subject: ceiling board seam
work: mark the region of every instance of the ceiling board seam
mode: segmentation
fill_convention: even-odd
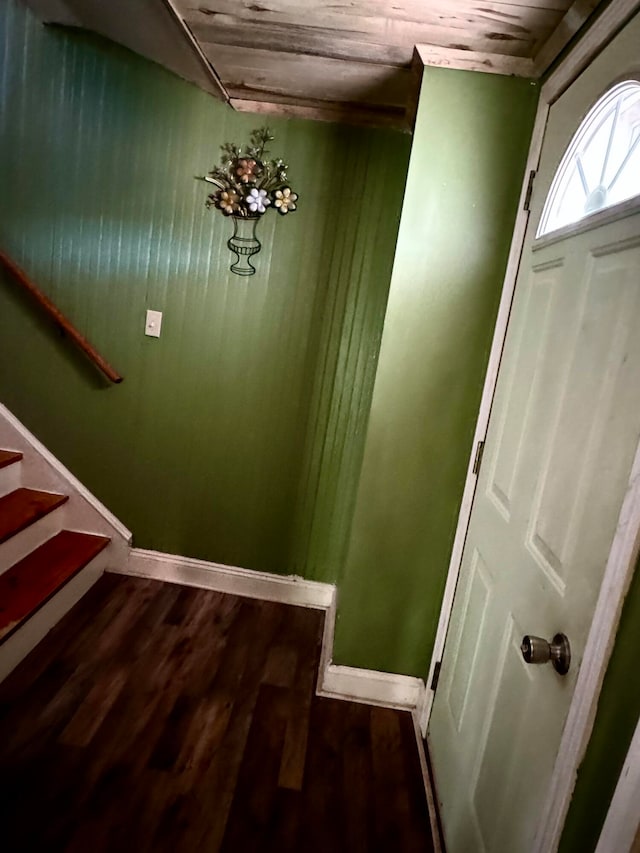
[[[349,57],[333,56],[322,53],[302,50],[302,51],[291,46],[289,49],[285,48],[278,51],[272,50],[264,50],[263,52],[276,57],[280,54],[291,56],[298,56],[302,58],[310,56],[319,59],[350,64],[367,65],[371,66],[377,69],[388,69],[392,71],[402,70],[407,71],[410,67],[410,60],[402,63],[375,62],[356,56]],[[236,47],[241,48],[245,51],[254,51],[258,52],[262,49],[245,47],[241,45],[234,45],[227,42],[214,42],[201,40],[200,43],[208,48],[221,48]]]

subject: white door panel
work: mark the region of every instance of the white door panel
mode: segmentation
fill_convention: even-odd
[[[640,211],[554,242],[533,241],[538,218],[531,217],[492,412],[428,736],[449,853],[529,853],[532,849],[595,606],[640,434]],[[540,172],[549,178],[537,188],[534,209],[539,213],[555,167],[587,109],[635,57],[640,21],[636,20],[614,41],[588,74],[551,109],[550,128],[565,137],[544,142]],[[569,636],[572,650],[571,671],[563,678],[550,666],[526,665],[519,645],[525,633],[551,638],[561,630]]]

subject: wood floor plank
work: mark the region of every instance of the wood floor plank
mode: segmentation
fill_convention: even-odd
[[[252,602],[243,600],[242,609],[234,624],[234,633],[229,636],[229,655],[212,686],[212,690],[234,695],[234,702],[225,738],[219,753],[219,760],[211,764],[204,778],[217,806],[205,836],[205,843],[208,848],[215,851],[219,850],[224,836],[255,706],[263,677],[269,648],[282,625],[287,608],[267,602]]]
[[[27,853],[36,849],[47,850],[63,849],[57,841],[62,835],[66,840],[71,836],[78,811],[67,808],[69,802],[75,802],[81,788],[83,751],[67,747],[59,747],[54,743],[48,745],[39,752],[36,759],[9,767],[3,764],[3,773],[0,778],[0,816],[2,820],[2,849],[15,853]],[[34,815],[34,803],[38,804],[37,821]]]
[[[305,832],[302,822],[303,795],[299,792],[278,787],[275,794],[271,818],[268,830],[268,835],[270,839],[271,849],[280,853],[294,853],[306,849],[304,838]]]
[[[401,722],[401,713],[387,708],[371,708],[371,735],[374,788],[376,838],[382,849],[387,849],[395,842],[402,849],[413,850],[420,841],[421,828],[416,822],[412,809],[408,768],[405,758]]]
[[[212,851],[211,847],[204,841],[208,819],[212,807],[210,802],[205,802],[201,792],[190,792],[176,794],[168,801],[151,838],[148,849],[154,853],[176,853],[176,851]]]
[[[218,694],[200,698],[194,708],[188,729],[181,744],[181,750],[174,766],[174,771],[182,776],[183,782],[182,787],[186,790],[190,790],[217,759],[221,745],[226,734],[233,711],[233,698],[229,695]]]
[[[282,644],[277,644],[269,652],[265,667],[265,671],[263,679],[264,683],[280,687],[290,687],[294,680],[298,662],[299,652],[297,648]]]
[[[414,722],[409,713],[400,713],[399,718],[403,744],[401,753],[405,768],[405,774],[407,795],[409,799],[410,831],[414,839],[422,839],[429,837],[431,844],[425,849],[425,853],[433,853],[433,841],[431,837],[431,826],[428,811],[423,808],[426,796],[425,786],[419,754],[416,746],[417,742]],[[427,747],[420,745],[423,749]]]
[[[221,849],[222,853],[236,853],[239,849],[249,853],[257,853],[263,848],[265,838],[269,837],[269,829],[275,805],[282,748],[288,715],[288,706],[286,693],[283,689],[269,685],[262,685],[257,699],[237,781],[232,805]]]
[[[127,680],[128,672],[122,667],[115,667],[100,675],[91,688],[88,694],[61,733],[59,739],[59,743],[80,747],[86,747],[90,742],[118,697]]]
[[[123,762],[129,764],[132,778],[143,771],[179,690],[179,686],[172,690],[167,662],[170,658],[177,638],[177,631],[165,631],[162,637],[158,637],[154,646],[136,660],[131,667],[127,681],[112,707],[90,742],[90,748],[96,752],[90,770],[90,784],[97,784],[101,777],[117,764]]]
[[[310,721],[311,708],[317,676],[319,654],[313,644],[320,635],[309,632],[306,637],[307,643],[301,642],[290,697],[290,712],[288,716],[279,774],[279,787],[301,792],[303,786]]]
[[[374,818],[371,786],[362,780],[372,780],[373,774],[371,751],[370,718],[370,706],[350,702],[345,711],[347,718],[343,755],[342,781],[344,798],[348,803],[348,807],[345,811],[345,836],[347,847],[351,853],[368,853],[372,848]]]
[[[322,632],[321,612],[122,576],[106,575],[0,687],[0,821],[3,852],[40,851],[74,853],[127,853],[218,853],[259,851],[285,853],[398,851],[404,853],[432,850],[427,809],[410,715],[314,695]]]
[[[342,703],[338,700],[313,697],[310,718],[310,733],[303,791],[303,810],[302,825],[305,833],[300,837],[309,853],[320,853],[324,850],[331,850],[337,853],[346,853],[345,811],[350,805],[344,801],[340,781],[342,774],[342,752],[344,740],[344,719]],[[368,785],[370,780],[362,780],[361,784]],[[312,827],[312,831],[305,830]]]

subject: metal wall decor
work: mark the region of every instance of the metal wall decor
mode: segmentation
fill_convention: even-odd
[[[217,189],[207,197],[205,204],[207,208],[214,208],[234,221],[234,231],[227,244],[237,258],[230,268],[236,275],[249,276],[254,274],[255,270],[249,259],[260,251],[261,245],[255,234],[258,221],[268,210],[273,209],[283,216],[297,209],[298,196],[287,183],[287,164],[281,159],[265,159],[267,152],[266,145],[274,138],[267,127],[253,130],[248,145],[239,147],[228,142],[221,146],[222,155],[220,165],[199,179],[214,185]]]

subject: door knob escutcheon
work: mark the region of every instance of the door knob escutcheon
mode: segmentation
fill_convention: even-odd
[[[526,664],[543,664],[550,661],[559,674],[564,675],[568,673],[570,667],[571,653],[569,640],[565,634],[557,633],[550,643],[542,638],[531,635],[524,635],[521,645],[521,651]]]

